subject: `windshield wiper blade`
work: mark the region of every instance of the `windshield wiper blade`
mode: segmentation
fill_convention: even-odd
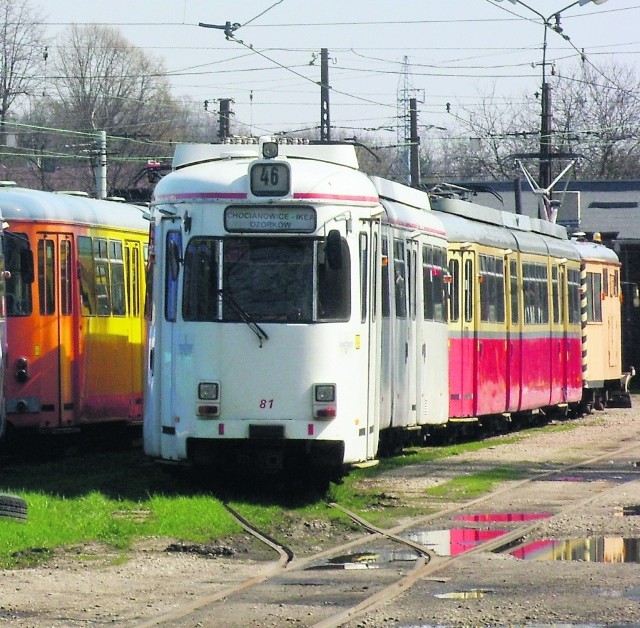
[[[262,347],[262,341],[270,339],[267,334],[259,324],[252,320],[250,316],[235,299],[229,289],[221,289],[217,292],[222,295],[229,303],[240,318],[257,336],[260,342],[260,347]]]

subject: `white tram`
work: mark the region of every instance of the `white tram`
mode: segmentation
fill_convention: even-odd
[[[429,206],[428,194],[360,173],[354,147],[346,145],[279,144],[266,137],[254,145],[179,145],[171,172],[158,183],[151,206],[150,311],[144,415],[144,450],[154,459],[199,465],[222,464],[235,458],[279,469],[286,461],[331,467],[375,458],[381,434],[421,434],[448,421],[448,364],[445,280],[447,263],[444,228]]]

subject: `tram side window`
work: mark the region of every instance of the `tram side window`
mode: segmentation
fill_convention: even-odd
[[[184,278],[182,308],[183,319],[187,321],[212,321],[218,319],[218,257],[219,241],[209,238],[192,238],[187,245],[184,258]]]
[[[71,242],[68,240],[62,240],[59,247],[60,253],[60,281],[61,303],[61,313],[66,315],[72,313],[72,269]]]
[[[97,314],[100,316],[108,316],[111,312],[110,278],[109,273],[108,251],[107,240],[103,238],[94,238],[93,243],[94,264],[96,297],[97,303]]]
[[[96,314],[95,281],[93,258],[92,238],[85,236],[80,236],[77,238],[79,271],[80,295],[81,299],[81,312],[83,316],[92,316]]]
[[[548,289],[547,285],[548,275],[547,266],[539,263],[523,263],[523,287],[524,321],[527,324],[547,324],[549,321],[549,308]]]
[[[360,245],[359,251],[360,257],[360,287],[361,309],[361,323],[365,323],[368,306],[367,300],[368,294],[367,288],[368,286],[368,254],[368,238],[366,233],[360,233],[359,241]]]
[[[326,246],[325,242],[318,242],[317,261],[318,259],[317,274],[318,279],[317,292],[319,306],[318,319],[323,320],[346,320],[350,319],[351,303],[350,296],[351,292],[350,269],[351,265],[348,244],[344,238],[340,238],[341,256],[342,261],[339,267],[332,267],[324,252]]]
[[[445,285],[444,281],[446,261],[446,255],[445,250],[427,245],[422,248],[423,278],[423,292],[424,298],[423,302],[424,314],[424,319],[442,322],[446,320],[446,312]]]
[[[33,257],[27,236],[22,233],[16,233],[4,231],[5,247],[5,266],[10,275],[6,280],[6,303],[8,316],[26,316],[32,314],[32,298],[31,285],[34,279]]]
[[[587,322],[602,322],[602,304],[601,300],[602,286],[602,275],[598,273],[587,272]]]
[[[407,318],[407,279],[405,255],[405,250],[403,241],[395,238],[393,243],[394,251],[394,275],[395,297],[396,317],[401,318]]]
[[[118,316],[124,316],[126,312],[125,273],[124,272],[123,246],[122,241],[109,240],[108,242],[111,285],[111,296],[112,314]]]
[[[471,260],[467,259],[464,264],[464,321],[469,322],[473,321],[474,303],[474,281],[473,264]]]
[[[51,240],[38,240],[38,287],[40,315],[47,315],[55,313],[55,272],[54,242]]]
[[[553,265],[552,270],[552,299],[553,319],[553,323],[556,324],[560,322],[560,310],[559,287],[559,282],[558,267]]]
[[[503,323],[505,319],[504,268],[503,260],[496,257],[484,255],[480,255],[480,298],[481,320],[487,322],[496,322]]]
[[[449,286],[450,287],[449,310],[449,320],[456,323],[460,317],[459,285],[460,277],[459,264],[459,260],[455,259],[451,259],[449,263],[449,272],[451,279]]]
[[[175,322],[177,319],[179,266],[182,255],[182,237],[180,231],[175,230],[167,232],[165,260],[165,317],[167,321]]]
[[[581,299],[580,280],[580,272],[575,269],[568,269],[567,275],[568,283],[568,306],[569,324],[575,324],[579,323],[581,318],[580,314],[581,308],[580,303]]]
[[[388,243],[387,237],[382,237],[382,248],[381,252],[382,256],[382,316],[387,318],[390,317],[390,297],[389,274]]]
[[[516,260],[510,260],[509,265],[510,296],[510,302],[511,320],[512,324],[519,324],[518,294],[518,285],[517,264]]]

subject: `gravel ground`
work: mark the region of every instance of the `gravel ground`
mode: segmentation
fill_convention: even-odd
[[[508,554],[477,554],[449,562],[437,575],[420,580],[402,596],[351,621],[350,626],[490,626],[629,625],[640,626],[640,515],[626,514],[623,509],[640,505],[640,449],[630,449],[640,441],[639,397],[634,397],[634,409],[612,409],[577,420],[578,428],[564,432],[533,435],[520,443],[505,445],[496,440],[495,446],[427,465],[407,467],[370,481],[388,500],[433,508],[423,490],[457,475],[501,466],[531,470],[551,469],[560,462],[589,460],[627,444],[629,452],[596,460],[585,470],[568,470],[560,480],[543,480],[521,486],[515,494],[505,493],[470,509],[471,514],[556,512],[570,498],[592,499],[570,513],[541,520],[538,528],[527,537],[526,542],[574,540],[568,546],[581,560],[522,560]],[[32,627],[89,625],[106,623],[133,626],[271,568],[272,562],[245,537],[236,541],[232,557],[218,547],[194,551],[166,551],[172,539],[149,539],[125,557],[94,545],[71,548],[58,552],[45,566],[0,572],[0,623]],[[280,599],[263,600],[257,591],[250,605],[244,604],[241,614],[235,613],[232,598],[223,602],[225,610],[191,625],[264,625],[311,625],[328,615],[316,598],[304,607],[304,614],[296,612],[284,587]],[[316,543],[323,536],[322,546],[331,545],[331,530],[320,524],[296,530],[296,544]],[[461,522],[443,520],[429,523],[429,530],[461,528]],[[516,524],[483,522],[465,525],[474,529],[489,530]],[[591,554],[577,554],[585,539],[592,545]],[[597,496],[606,487],[614,490]]]

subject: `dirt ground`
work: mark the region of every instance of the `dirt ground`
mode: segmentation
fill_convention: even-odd
[[[564,554],[574,552],[578,560],[523,560],[506,553],[483,553],[450,562],[432,577],[421,579],[398,598],[351,621],[348,626],[542,626],[561,625],[606,626],[617,625],[640,626],[640,514],[635,514],[640,502],[640,450],[631,448],[640,441],[640,397],[635,396],[633,409],[613,409],[578,420],[576,430],[534,435],[519,443],[494,446],[427,465],[407,467],[372,481],[386,500],[429,505],[423,489],[458,475],[500,466],[550,471],[556,462],[588,460],[626,444],[630,451],[595,461],[584,471],[570,470],[558,480],[539,481],[475,506],[475,513],[537,513],[557,511],[567,499],[582,498],[583,504],[568,514],[543,519],[526,542],[572,540]],[[108,624],[132,626],[145,623],[177,606],[210,595],[233,582],[239,582],[272,567],[272,561],[245,535],[228,546],[195,547],[171,546],[172,539],[147,539],[125,556],[100,547],[91,545],[60,550],[45,566],[0,572],[0,623],[30,627]],[[201,622],[181,625],[311,625],[327,616],[326,608],[316,613],[314,604],[293,606],[284,588],[280,600],[263,600],[258,592],[240,616],[234,609],[232,600],[223,601],[225,610]],[[328,547],[333,543],[331,527],[320,522],[288,531],[298,545]],[[460,523],[443,521],[429,525],[449,529],[460,527]],[[479,529],[494,529],[502,523],[477,523]],[[596,494],[609,487],[605,497]]]

